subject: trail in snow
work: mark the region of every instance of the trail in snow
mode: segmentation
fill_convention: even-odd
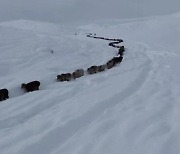
[[[110,42],[109,45],[110,46],[116,48],[120,49],[119,50],[120,56],[118,53],[118,56],[123,57],[125,49],[124,50],[124,46],[120,46],[116,45],[119,44],[124,41],[121,39],[111,39],[102,37],[92,36],[92,34],[88,34],[87,37],[91,37],[92,38],[106,40],[111,41],[115,41],[114,42]],[[54,52],[52,49],[48,48],[44,48],[46,47],[37,49],[37,53],[41,52],[41,51],[53,54]],[[26,62],[23,66],[23,68],[30,65],[33,61],[35,61],[39,59],[40,58],[36,55],[34,58],[36,59],[31,59],[31,61],[29,61],[26,65]],[[112,67],[116,66],[116,63],[120,63],[122,62],[118,62],[114,61],[113,64],[114,62],[114,66]],[[15,88],[17,89],[13,88],[14,91],[19,91],[17,88]],[[87,72],[85,72],[85,76],[86,75],[89,73]],[[93,65],[94,68],[94,66],[96,67],[100,67],[98,66]],[[84,75],[84,74],[82,75],[83,77]],[[102,64],[105,65],[107,64]],[[101,72],[103,71],[98,71]],[[62,74],[65,75],[67,74]],[[23,93],[22,91],[21,94]],[[17,96],[12,96],[15,97]],[[122,47],[122,51],[121,49]],[[106,67],[105,69],[107,69]],[[95,74],[94,72],[93,74]]]
[[[84,114],[82,115],[78,118],[70,120],[68,122],[61,126],[61,125],[55,128],[57,129],[50,129],[50,130],[47,135],[43,135],[44,137],[39,140],[36,144],[32,144],[32,147],[30,146],[21,152],[24,153],[29,153],[36,152],[40,151],[44,153],[48,153],[54,149],[59,148],[60,145],[63,146],[62,149],[66,144],[65,143],[72,139],[74,135],[79,134],[83,128],[85,128],[89,126],[95,121],[99,118],[105,113],[112,108],[113,108],[118,104],[117,100],[121,100],[122,102],[121,103],[129,96],[134,93],[134,91],[138,90],[139,86],[139,83],[143,83],[141,78],[137,76],[135,80],[132,83],[130,87],[128,87],[121,92],[114,95],[105,101],[99,102],[88,111]],[[148,69],[145,67],[142,71],[142,75],[140,73],[140,76],[144,76],[144,80],[146,79],[147,75],[146,70],[148,73]],[[102,93],[106,93],[107,89],[106,90]],[[51,138],[53,141],[53,143],[51,143]],[[82,99],[80,102],[84,102]],[[114,86],[113,84],[112,87]],[[133,89],[136,88],[138,89]],[[40,111],[39,114],[41,113]],[[43,146],[46,145],[45,147]]]
[[[122,24],[110,25],[105,26],[99,25],[90,25],[69,29],[47,24],[43,29],[43,23],[34,24],[38,27],[31,26],[32,22],[19,21],[11,23],[4,23],[0,27],[0,34],[5,37],[0,39],[1,60],[0,65],[1,75],[0,82],[10,90],[11,98],[0,104],[0,152],[4,154],[30,154],[34,153],[45,154],[101,154],[118,153],[127,154],[160,154],[179,153],[180,133],[180,126],[177,120],[180,115],[179,72],[177,68],[179,65],[178,40],[174,42],[161,38],[160,34],[166,35],[169,23],[174,24],[179,22],[179,17],[171,18],[161,18]],[[91,65],[99,65],[105,63],[117,53],[113,48],[107,48],[107,42],[96,39],[89,39],[83,35],[87,32],[95,32],[100,36],[107,36],[110,38],[123,38],[126,49],[123,62],[119,66],[104,72],[82,77],[74,82],[56,82],[55,78],[57,74],[73,71],[81,67],[87,68]],[[31,81],[35,79],[42,81],[41,91],[39,91],[22,95],[19,85],[23,82]],[[172,49],[168,47],[173,43]],[[172,31],[172,35],[178,36]],[[54,50],[53,54],[49,51]],[[73,34],[77,31],[77,35]]]

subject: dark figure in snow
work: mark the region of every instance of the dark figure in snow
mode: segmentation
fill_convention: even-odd
[[[5,100],[9,98],[9,94],[8,96],[9,93],[7,89],[0,89],[0,101],[1,101]]]
[[[119,49],[118,55],[120,55],[122,57],[124,54],[125,50],[124,46],[121,46]]]
[[[98,66],[92,66],[88,68],[87,71],[89,74],[94,74],[98,72]]]
[[[119,56],[121,57],[113,57],[113,60],[115,64],[121,63],[123,59],[123,57]]]
[[[100,72],[105,71],[106,67],[106,65],[101,65],[99,66],[98,67],[98,72]]]
[[[121,39],[114,39],[114,41],[118,41],[120,43],[124,41]]]
[[[57,75],[57,80],[61,81],[61,82],[65,81],[69,81],[73,78],[72,77],[71,73],[67,73],[65,74]]]
[[[75,71],[72,73],[72,75],[73,79],[74,79],[84,76],[84,70],[83,69],[79,69]]]
[[[114,63],[113,59],[110,60],[106,63],[107,69],[112,69],[110,68],[114,67],[115,64]]]
[[[110,41],[109,46],[113,46],[113,42],[111,42]]]
[[[123,58],[124,57],[114,57],[106,63],[108,69],[110,69],[116,65],[116,64],[121,63],[121,62]]]
[[[39,90],[40,82],[38,81],[34,81],[27,83],[28,84],[22,83],[21,88],[22,90],[23,88],[26,92],[30,92],[34,91]]]

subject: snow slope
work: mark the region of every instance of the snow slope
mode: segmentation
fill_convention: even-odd
[[[83,25],[75,27],[66,27],[61,25],[27,20],[17,20],[0,23],[0,45],[0,88],[6,87],[10,93],[10,99],[0,103],[0,153],[6,154],[99,154],[180,154],[180,125],[178,121],[180,114],[180,90],[179,86],[180,78],[180,72],[178,68],[180,63],[179,51],[180,31],[180,14],[175,14],[161,17],[126,20],[110,20],[102,23]],[[68,82],[56,82],[56,74],[71,72],[79,68],[87,68],[92,65],[102,64],[118,53],[115,48],[108,47],[108,41],[87,38],[86,35],[89,32],[95,33],[99,36],[124,39],[124,43],[126,50],[123,62],[119,65],[105,72],[93,75],[86,75],[74,81]],[[41,80],[41,85],[39,91],[24,94],[20,88],[21,83],[33,80]]]

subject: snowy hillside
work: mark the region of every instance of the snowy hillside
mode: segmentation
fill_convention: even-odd
[[[4,88],[8,88],[10,98],[4,101],[0,102],[0,153],[5,154],[121,154],[180,154],[180,125],[179,121],[180,113],[180,89],[179,85],[180,81],[180,73],[179,69],[180,61],[179,45],[180,37],[180,13],[175,13],[177,14],[164,16],[116,20],[109,19],[90,24],[68,26],[63,24],[37,21],[33,20],[13,20],[0,22],[0,89]],[[111,69],[92,75],[86,75],[73,81],[67,82],[57,82],[56,77],[58,74],[70,72],[80,68],[86,69],[90,66],[103,64],[117,54],[117,49],[108,46],[109,41],[90,38],[86,37],[86,33],[96,33],[98,36],[123,39],[126,50],[122,63]],[[39,91],[24,93],[21,89],[21,84],[29,82],[38,79],[41,83]]]

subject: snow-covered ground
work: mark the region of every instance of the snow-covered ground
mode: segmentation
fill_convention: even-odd
[[[180,13],[163,16],[118,20],[105,20],[90,24],[78,25],[68,25],[30,20],[18,20],[4,21],[0,22],[0,89],[5,88],[9,90],[10,99],[0,102],[0,153],[3,154],[117,154],[180,154],[180,125],[179,121],[180,113],[180,69],[179,71],[180,59],[179,45],[180,39]],[[95,33],[99,36],[111,38],[118,38],[123,39],[126,50],[123,61],[120,65],[104,72],[93,75],[86,75],[74,81],[68,82],[57,82],[56,77],[58,74],[70,72],[80,68],[87,69],[89,66],[103,64],[117,54],[117,49],[108,46],[109,41],[95,39],[86,37],[86,33]],[[23,82],[29,82],[37,79],[42,83],[39,91],[24,94],[20,87]]]

